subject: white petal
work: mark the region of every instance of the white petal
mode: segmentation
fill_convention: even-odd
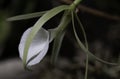
[[[43,58],[46,54],[48,49],[49,44],[47,44],[46,45],[42,51],[38,53],[40,54],[39,55],[33,59],[33,60],[28,63],[29,66],[39,63]],[[49,43],[49,41],[47,42]]]
[[[41,55],[42,57],[35,59],[33,59],[30,63],[29,61],[28,65],[33,65],[39,62],[40,62],[40,61],[45,55],[48,49],[49,41],[49,36],[48,31],[44,30],[46,29],[41,28],[36,35],[32,42],[28,51],[27,60],[28,63],[28,60],[32,59],[30,58],[39,53],[40,53],[39,56]],[[29,34],[31,30],[31,28],[30,28],[26,30],[23,35],[20,42],[19,46],[19,50],[20,58],[23,59],[23,53],[25,44],[27,37]],[[44,51],[46,52],[43,52]],[[37,60],[38,59],[40,60]],[[33,61],[35,62],[32,62]]]

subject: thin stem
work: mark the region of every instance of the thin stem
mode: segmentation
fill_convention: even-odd
[[[78,22],[80,27],[81,27],[83,35],[85,40],[85,45],[87,49],[88,47],[87,37],[83,26],[77,14],[75,12],[75,16]]]
[[[76,0],[73,2],[77,7],[79,4],[82,0]]]
[[[86,48],[82,42],[80,40],[77,34],[74,26],[73,25],[73,29],[75,37],[78,43],[78,44],[83,51],[87,54],[91,56],[92,58],[97,60],[103,63],[110,65],[120,65],[116,63],[111,63],[103,60],[93,54],[87,49]],[[74,23],[73,20],[72,22]]]
[[[57,29],[56,35],[53,46],[51,60],[51,64],[54,64],[55,66],[56,60],[57,60],[60,49],[62,42],[64,36],[65,30],[70,22],[71,20],[71,16],[68,15],[70,15],[69,11],[65,11],[61,20],[60,23],[56,29]]]
[[[77,17],[77,13],[75,13],[75,16],[78,22],[80,27],[81,27],[82,31],[85,41],[85,46],[88,51],[88,46],[87,37],[83,26],[78,16]],[[85,75],[85,79],[87,79],[88,73],[88,65],[89,61],[88,54],[86,54],[86,62]]]
[[[75,16],[78,22],[80,27],[82,30],[83,35],[85,40],[85,46],[88,51],[88,44],[86,34],[82,24],[80,21],[80,20],[75,12]],[[83,79],[87,79],[88,71],[88,63],[89,57],[88,59],[88,54],[86,54],[86,61],[85,74],[85,78]],[[74,16],[72,11],[72,21],[73,27],[75,27],[74,22]]]
[[[55,37],[59,39],[55,39],[52,52],[51,62],[54,63],[56,62],[59,52],[60,46],[61,48],[61,42],[63,41],[59,42],[59,43],[57,42],[61,40],[59,40],[61,36],[61,34],[65,29],[67,27],[71,20],[71,15],[70,15],[72,10],[72,12],[77,8],[75,7],[79,5],[77,4],[79,4],[81,0],[75,0],[70,6],[68,10],[65,11],[60,23],[57,28],[58,30],[56,33],[57,36]],[[60,36],[59,37],[59,35],[60,35]],[[58,44],[58,45],[57,46],[57,44]]]
[[[88,59],[89,61],[88,54],[86,54],[86,63],[85,74],[85,79],[87,79],[88,75],[88,64],[89,63]]]
[[[82,0],[73,0],[75,1],[71,3],[73,4],[70,5],[70,9],[73,10],[77,9],[76,8]]]

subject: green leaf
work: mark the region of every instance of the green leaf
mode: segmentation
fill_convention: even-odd
[[[26,14],[15,16],[8,18],[7,21],[11,21],[24,20],[34,18],[39,17],[46,13],[48,11],[41,11],[43,12],[38,12]]]
[[[36,34],[43,25],[49,20],[56,15],[64,10],[68,9],[70,7],[66,5],[61,5],[63,6],[59,6],[57,7],[52,9],[43,15],[34,25],[30,33],[27,38],[25,45],[24,51],[23,60],[24,66],[26,64],[26,60],[28,52],[28,50],[32,41]]]

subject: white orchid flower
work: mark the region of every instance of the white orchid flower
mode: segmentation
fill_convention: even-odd
[[[27,57],[26,64],[27,66],[31,66],[36,64],[40,62],[46,54],[49,46],[49,35],[48,31],[43,28],[41,28],[35,36],[29,48]],[[23,60],[23,58],[24,52],[23,54],[24,50],[25,44],[27,37],[29,34],[31,30],[31,28],[30,28],[26,30],[22,36],[19,46],[19,54],[21,59]]]

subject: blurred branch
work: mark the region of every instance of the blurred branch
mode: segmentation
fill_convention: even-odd
[[[120,16],[117,16],[105,13],[106,12],[99,11],[95,9],[90,8],[80,4],[78,7],[79,10],[92,14],[98,16],[103,17],[108,19],[113,20],[119,21],[120,20]],[[72,0],[60,0],[60,2],[68,4],[71,4],[72,2]]]

